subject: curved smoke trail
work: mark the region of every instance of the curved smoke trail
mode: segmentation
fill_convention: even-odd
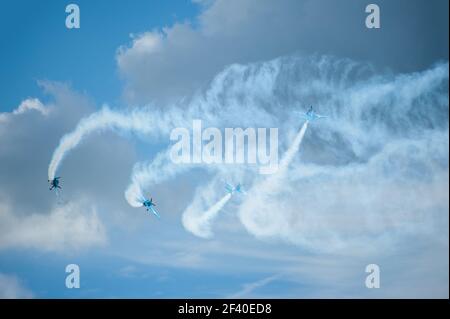
[[[55,150],[48,168],[48,176],[49,180],[53,179],[60,164],[69,151],[76,147],[81,142],[84,137],[92,132],[108,128],[115,128],[121,130],[134,130],[146,133],[152,130],[153,120],[149,117],[140,115],[138,116],[137,112],[127,114],[111,111],[108,107],[104,107],[100,111],[93,114],[88,117],[81,120],[74,131],[62,137],[58,146]]]
[[[95,132],[107,129],[115,130],[125,132],[135,132],[147,135],[152,135],[167,133],[171,127],[186,125],[186,121],[183,117],[181,111],[175,108],[166,114],[163,114],[159,111],[152,111],[146,108],[135,109],[131,111],[115,111],[106,106],[99,111],[94,113],[80,121],[74,131],[67,134],[62,137],[58,146],[55,150],[48,168],[48,176],[49,180],[53,179],[62,161],[69,152],[80,144],[80,143],[86,136]]]
[[[130,184],[125,191],[125,198],[130,205],[134,207],[142,207],[142,198],[144,198],[143,190],[148,189],[152,186],[168,180],[173,177],[194,167],[194,164],[176,164],[171,161],[169,151],[162,151],[156,155],[153,161],[149,164],[145,162],[135,164],[132,175]]]

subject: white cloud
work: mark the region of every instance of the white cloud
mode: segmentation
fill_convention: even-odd
[[[0,239],[0,250],[29,248],[33,250],[63,252],[103,245],[107,242],[105,227],[100,219],[96,206],[92,205],[92,198],[101,198],[101,192],[94,190],[82,193],[70,193],[70,188],[62,193],[64,198],[58,197],[48,189],[47,177],[42,169],[47,163],[48,157],[60,134],[73,126],[86,111],[92,112],[93,108],[86,97],[70,89],[67,85],[51,82],[39,82],[45,92],[51,96],[50,101],[44,105],[37,99],[26,100],[14,111],[8,115],[9,119],[0,126]],[[85,184],[85,177],[79,175],[86,167],[86,154],[81,160],[77,160],[77,171],[72,176],[69,171],[65,172],[75,186],[77,178]],[[104,143],[100,141],[86,153],[91,155],[92,149],[101,150]],[[106,167],[114,162],[119,163],[120,161],[109,160],[101,163],[100,167]],[[45,116],[30,116],[33,111],[45,114]],[[101,160],[102,155],[100,150],[94,157]],[[107,189],[111,186],[106,184],[102,191]],[[62,186],[67,185],[63,177]],[[122,154],[130,153],[127,148]],[[100,169],[94,169],[98,175]],[[108,140],[108,151],[111,144]],[[114,205],[120,207],[120,202]]]
[[[116,59],[120,71],[127,81],[125,96],[132,103],[143,103],[155,100],[162,101],[172,101],[185,96],[189,96],[205,84],[227,64],[238,62],[246,62],[263,58],[272,58],[280,54],[289,53],[284,48],[293,46],[287,45],[280,35],[287,34],[289,21],[295,24],[296,20],[289,9],[298,6],[295,2],[287,1],[282,5],[268,1],[218,1],[202,4],[202,11],[193,23],[189,22],[178,23],[160,30],[148,31],[133,37],[130,45],[120,47],[117,51]],[[286,14],[281,21],[279,16],[274,17],[271,13],[278,7]],[[289,33],[288,38],[294,39],[294,35]]]
[[[90,140],[80,144],[76,151],[58,172],[58,176],[62,176],[62,196],[67,204],[60,204],[61,199],[48,189],[46,169],[49,159],[61,136],[75,127],[80,118],[94,112],[96,108],[88,96],[79,93],[62,83],[48,82],[39,83],[49,96],[44,106],[51,111],[45,116],[33,111],[12,118],[0,127],[0,197],[0,249],[5,254],[14,249],[20,250],[49,251],[58,254],[92,248],[104,248],[105,244],[109,243],[110,227],[116,231],[118,226],[121,230],[135,226],[147,217],[141,210],[130,207],[122,197],[124,186],[129,182],[129,174],[135,159],[134,146],[125,139],[116,138],[111,134],[94,134]],[[142,126],[147,125],[146,118],[140,121]],[[111,158],[111,149],[116,151]]]
[[[162,44],[164,35],[156,31],[153,32],[146,32],[142,34],[137,35],[131,34],[132,42],[131,47],[122,46],[118,49],[117,56],[117,61],[120,68],[124,68],[128,67],[124,64],[127,62],[126,58],[138,58],[142,55],[150,54],[155,53],[162,49]],[[131,57],[127,56],[127,54],[134,54],[135,56]],[[130,48],[134,49],[129,51]]]
[[[359,271],[363,271],[366,259],[379,260],[389,255],[395,260],[409,249],[418,254],[432,249],[437,271],[421,264],[420,277],[431,278],[426,291],[441,296],[448,291],[448,286],[438,283],[449,266],[440,258],[448,248],[448,64],[439,64],[423,72],[396,75],[378,72],[369,65],[323,56],[292,56],[246,65],[232,65],[216,76],[208,90],[163,112],[147,108],[128,113],[103,110],[84,120],[70,136],[80,136],[107,128],[156,133],[154,143],[165,142],[164,135],[175,124],[188,124],[192,116],[205,116],[210,124],[221,127],[230,123],[234,126],[274,125],[280,127],[284,152],[302,123],[293,113],[312,103],[318,112],[330,115],[328,120],[314,123],[308,129],[301,152],[296,153],[280,188],[271,189],[271,193],[258,193],[259,182],[263,177],[253,176],[244,183],[247,187],[255,186],[240,206],[235,204],[231,213],[222,217],[234,216],[234,224],[224,231],[222,218],[215,219],[216,225],[204,220],[201,213],[220,196],[207,186],[207,178],[231,175],[238,179],[247,177],[232,168],[208,169],[208,175],[188,175],[200,189],[186,205],[193,207],[194,227],[201,226],[197,234],[210,236],[213,225],[220,241],[211,240],[202,244],[194,240],[180,243],[183,248],[171,249],[174,241],[163,240],[161,231],[144,255],[138,248],[137,260],[151,263],[208,269],[214,268],[224,254],[224,247],[231,242],[233,251],[252,241],[242,235],[242,224],[248,233],[262,240],[261,251],[270,251],[263,261],[278,263],[273,256],[275,243],[294,243],[281,259],[290,261],[288,267],[302,266],[301,280],[315,275],[316,284],[336,276],[340,281],[334,286],[328,282],[328,296],[355,296],[355,291],[361,292]],[[171,191],[185,170],[174,167],[157,156],[154,162],[137,164],[133,170],[132,185],[136,181],[147,190],[160,191],[160,183],[168,183],[167,188]],[[410,274],[398,280],[392,295],[402,297],[401,287],[410,287],[409,282],[417,282],[416,274]],[[138,118],[137,125],[115,125],[115,115],[127,120]],[[169,202],[166,207],[174,207],[173,192],[166,192],[167,196],[158,198],[158,203]],[[229,266],[232,270],[253,269],[259,262]],[[250,254],[251,248],[247,246],[239,254],[240,259]],[[351,256],[351,270],[340,258]],[[304,252],[320,255],[302,259]],[[231,239],[238,232],[243,243]],[[88,122],[90,129],[79,131]],[[413,261],[408,255],[404,260]],[[79,144],[74,142],[69,149]]]
[[[437,17],[434,10],[440,10],[418,2],[406,10],[402,4],[381,0],[380,7],[389,12],[396,12],[395,19],[385,16],[386,21],[392,28],[382,28],[375,33],[367,33],[364,24],[365,8],[352,2],[338,3],[333,0],[216,0],[214,1],[200,1],[200,14],[190,21],[176,23],[158,30],[142,30],[142,33],[133,37],[130,44],[119,48],[116,57],[119,70],[126,80],[125,96],[134,103],[171,100],[190,95],[208,82],[216,74],[225,67],[234,63],[245,63],[271,59],[296,52],[328,54],[365,61],[370,61],[380,65],[407,71],[423,69],[440,59],[448,58],[448,50],[445,45],[448,33],[434,20],[438,19],[444,23],[443,17]],[[438,41],[424,37],[419,42],[404,31],[411,32],[418,30],[432,34],[442,40]],[[401,59],[405,55],[409,59]],[[440,5],[445,9],[445,3]],[[418,19],[411,19],[412,15]]]
[[[2,273],[0,273],[0,299],[24,299],[33,298],[33,294],[28,288],[24,287],[20,280],[16,276]]]
[[[21,115],[33,110],[38,112],[42,114],[43,115],[47,115],[49,112],[49,108],[42,104],[40,100],[36,98],[30,98],[21,102],[19,106],[11,112],[9,113],[0,113],[0,123],[3,122],[7,121],[13,117],[14,116]]]
[[[77,250],[106,244],[107,240],[106,233],[103,225],[98,217],[96,209],[82,202],[71,202],[56,205],[49,214],[41,214],[37,213],[25,215],[21,215],[16,212],[14,214],[12,207],[8,206],[4,203],[0,203],[0,249],[15,248],[29,248],[47,251],[69,252],[72,250]]]
[[[30,110],[35,110],[43,114],[44,115],[48,114],[48,108],[43,105],[37,98],[33,98],[35,99],[27,99],[22,102],[21,103],[16,110],[13,111],[13,114],[17,115],[18,114],[22,114]]]

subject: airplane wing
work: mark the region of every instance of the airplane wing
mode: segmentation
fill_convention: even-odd
[[[232,193],[234,189],[232,185],[231,187],[231,185],[227,183],[225,187],[226,190],[230,193]]]
[[[294,113],[298,114],[301,118],[306,119],[308,119],[308,117],[306,113],[298,111],[294,111]]]
[[[158,217],[159,218],[161,217],[159,215],[153,207],[150,207],[150,209],[154,215]]]
[[[241,194],[246,194],[246,193],[242,186],[239,184],[239,186],[235,189],[236,191],[237,192]]]

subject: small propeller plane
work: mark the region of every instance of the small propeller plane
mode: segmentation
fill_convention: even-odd
[[[325,118],[328,116],[325,116],[318,114],[313,110],[313,106],[310,106],[309,110],[305,113],[301,113],[302,117],[308,121],[312,121],[323,118]]]
[[[58,189],[62,189],[59,185],[59,179],[62,177],[55,177],[54,179],[50,180],[47,181],[50,183],[50,187],[49,190]]]
[[[159,214],[157,212],[153,207],[153,206],[157,206],[153,203],[152,198],[149,199],[151,200],[145,199],[144,199],[142,203],[145,208],[146,206],[146,210],[149,211],[151,211],[156,217],[160,218]]]
[[[237,187],[234,187],[231,185],[227,183],[226,184],[225,189],[226,189],[228,193],[232,195],[236,192],[238,193],[245,194],[245,192],[242,188],[242,187],[240,183],[235,186]]]

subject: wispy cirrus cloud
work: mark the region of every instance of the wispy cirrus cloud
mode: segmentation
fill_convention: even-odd
[[[263,278],[254,282],[244,284],[241,290],[227,297],[232,299],[235,298],[252,298],[255,294],[257,297],[257,291],[258,289],[263,287],[280,278],[280,274],[274,275],[267,277]]]

